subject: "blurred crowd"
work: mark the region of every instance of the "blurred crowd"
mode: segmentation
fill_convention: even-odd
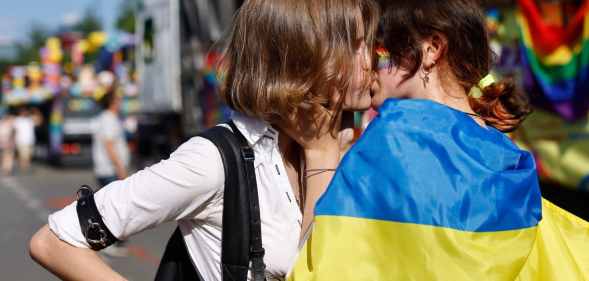
[[[6,176],[13,174],[15,156],[18,156],[19,172],[25,172],[29,171],[32,156],[35,145],[35,127],[40,125],[43,119],[41,114],[38,109],[23,107],[18,109],[17,115],[10,112],[4,113],[0,120],[0,149],[2,154],[1,163],[2,174]]]

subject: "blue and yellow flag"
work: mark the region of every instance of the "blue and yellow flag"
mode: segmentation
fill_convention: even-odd
[[[450,281],[473,280],[481,281],[510,280],[589,280],[589,224],[542,199],[540,193],[534,160],[528,152],[521,150],[500,132],[492,128],[482,128],[468,115],[440,104],[423,100],[389,100],[381,107],[379,116],[373,121],[365,133],[344,158],[329,187],[316,206],[316,220],[310,237],[301,251],[299,258],[289,277],[290,281],[401,280],[446,280]]]

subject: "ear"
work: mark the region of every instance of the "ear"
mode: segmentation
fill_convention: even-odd
[[[447,47],[447,39],[443,36],[437,33],[423,41],[422,45],[423,55],[423,60],[422,64],[425,69],[429,69],[436,65],[443,56],[446,51]]]

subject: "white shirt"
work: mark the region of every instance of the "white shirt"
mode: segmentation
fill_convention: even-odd
[[[220,155],[217,149],[210,141],[200,137],[195,137],[182,145],[168,159],[135,174],[123,181],[114,182],[95,194],[96,203],[106,225],[117,238],[124,239],[136,233],[164,222],[176,220],[182,231],[189,252],[194,263],[205,280],[210,281],[221,280],[220,258],[221,248],[224,172]],[[255,166],[259,195],[262,236],[267,274],[280,278],[286,275],[296,257],[301,229],[302,216],[291,187],[278,147],[278,132],[260,120],[238,115],[233,118],[235,125],[252,145],[255,155]],[[79,227],[75,205],[74,203],[49,216],[49,227],[61,239],[72,245],[79,247],[88,247]]]
[[[114,113],[108,110],[104,110],[93,122],[93,138],[92,153],[94,165],[94,171],[97,176],[109,177],[116,175],[116,170],[114,165],[107,153],[106,148],[105,141],[109,140],[113,141],[115,151],[120,160],[125,167],[129,167],[130,156],[128,146],[126,141],[124,128],[122,123]]]
[[[34,145],[35,141],[35,130],[34,132],[35,125],[33,119],[30,117],[22,117],[20,116],[15,118],[14,122],[15,136],[15,142],[17,146],[30,146]]]

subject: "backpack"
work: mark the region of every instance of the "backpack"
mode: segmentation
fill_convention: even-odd
[[[258,281],[265,280],[264,250],[262,246],[261,233],[261,226],[257,185],[254,167],[254,152],[243,135],[239,131],[231,120],[228,124],[232,130],[222,126],[212,127],[199,135],[209,140],[219,149],[223,163],[225,174],[224,201],[223,205],[221,267],[223,281],[246,281],[251,260],[253,280]],[[180,229],[176,228],[167,245],[154,281],[204,281],[192,262],[183,239]]]

